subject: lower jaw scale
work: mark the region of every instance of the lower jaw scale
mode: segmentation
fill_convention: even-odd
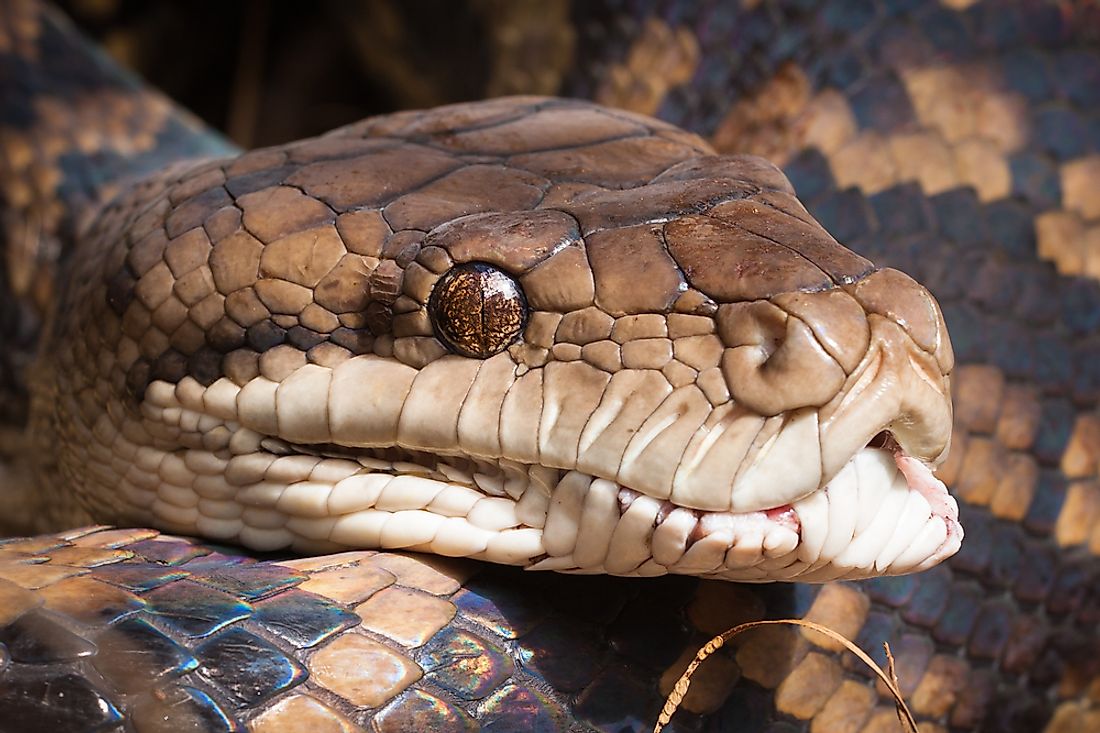
[[[509,465],[494,472],[480,465],[439,463],[434,469],[364,458],[354,462],[338,457],[324,460],[334,482],[318,507],[316,489],[324,483],[316,468],[290,476],[308,456],[238,457],[230,474],[243,483],[261,482],[238,493],[238,498],[294,513],[279,536],[244,537],[238,522],[224,521],[226,537],[235,536],[263,550],[292,543],[299,549],[400,548],[479,558],[537,569],[629,575],[691,574],[740,581],[800,580],[815,581],[909,572],[928,568],[957,551],[962,535],[955,502],[925,465],[895,447],[862,449],[825,487],[796,502],[756,512],[737,513],[693,510],[650,497],[614,482],[579,473]],[[268,498],[261,477],[294,483],[281,496]],[[372,471],[418,469],[422,475],[391,475]]]
[[[828,485],[791,505],[745,513],[696,511],[652,498],[612,482],[574,475],[576,498],[552,496],[543,533],[548,556],[528,567],[572,572],[605,572],[624,575],[691,574],[745,582],[776,580],[822,581],[912,572],[930,567],[957,552],[962,538],[955,501],[925,465],[897,450],[868,448],[860,451]],[[575,524],[571,527],[566,514],[574,514]],[[581,485],[591,481],[587,494]]]
[[[551,496],[543,529],[547,556],[532,565],[530,569],[551,569],[568,572],[603,572],[622,575],[656,575],[668,573],[718,576],[750,580],[768,580],[768,573],[760,564],[789,556],[799,545],[798,517],[792,507],[785,506],[758,512],[738,513],[694,510],[653,498],[612,482],[575,473],[567,474]]]

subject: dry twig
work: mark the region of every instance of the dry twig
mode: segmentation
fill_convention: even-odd
[[[665,702],[654,728],[654,733],[659,733],[668,724],[689,690],[692,675],[703,661],[717,651],[730,639],[750,629],[770,625],[796,625],[816,631],[840,643],[872,670],[885,685],[895,700],[899,720],[906,733],[919,733],[916,723],[901,694],[895,672],[894,660],[888,644],[884,643],[887,659],[887,670],[883,670],[861,649],[845,637],[829,628],[812,622],[798,619],[777,619],[744,623],[729,629],[708,641],[697,653],[695,657],[673,687]]]

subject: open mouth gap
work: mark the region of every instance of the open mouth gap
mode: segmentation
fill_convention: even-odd
[[[524,463],[505,458],[477,458],[464,453],[431,452],[395,446],[373,447],[355,447],[332,443],[300,444],[266,436],[260,443],[262,448],[272,454],[282,456],[302,455],[345,460],[357,463],[373,472],[415,476],[464,485],[480,490],[491,496],[510,496],[518,500],[516,493],[505,488],[509,481],[533,480],[541,484],[550,494],[568,470]],[[662,502],[661,517],[678,508],[691,512],[698,517],[709,515],[732,515],[740,512],[694,509],[680,506],[666,499],[657,499]],[[634,499],[645,494],[611,479],[606,479],[618,484],[620,509],[624,514]],[[766,513],[770,516],[786,516],[790,509],[790,503],[743,513],[748,514]]]
[[[464,485],[481,491],[490,496],[509,497],[518,500],[533,478],[550,495],[568,470],[518,462],[504,458],[478,458],[461,452],[427,451],[394,446],[350,446],[334,443],[298,444],[275,437],[264,437],[260,446],[270,453],[281,456],[302,455],[345,460],[357,463],[372,472],[416,476],[439,481]],[[797,530],[797,520],[789,503],[742,513],[748,515],[764,515],[769,519]],[[662,500],[662,505],[657,520],[658,524],[675,509],[690,511],[697,520],[709,515],[730,516],[740,514],[735,512],[698,510],[682,507],[668,500]],[[865,448],[879,449],[897,454],[901,448],[891,432],[883,429],[867,443]],[[624,514],[635,498],[644,494],[619,483],[619,509]]]
[[[275,455],[303,455],[344,460],[356,463],[373,473],[389,474],[395,476],[415,476],[446,483],[462,485],[493,497],[509,497],[516,501],[530,485],[537,484],[548,495],[557,485],[565,471],[536,464],[528,464],[504,458],[499,459],[474,457],[457,451],[449,454],[445,451],[432,452],[395,446],[353,447],[333,443],[295,444],[278,438],[267,437],[260,441],[261,448]]]
[[[887,450],[893,452],[900,450],[900,446],[890,431],[884,430],[876,434],[866,445],[867,448],[874,448]]]
[[[299,444],[268,436],[261,441],[262,449],[277,455],[307,455],[322,458],[333,458],[355,462],[372,472],[416,476],[438,481],[463,485],[480,491],[489,496],[509,497],[517,501],[533,482],[538,483],[547,495],[552,495],[567,470],[517,462],[509,459],[481,458],[458,452],[453,453],[418,450],[395,446],[357,447],[333,443]],[[709,511],[682,507],[666,499],[658,499],[661,503],[655,522],[658,526],[675,510],[690,513],[697,524],[692,540],[704,535],[713,525],[739,517],[756,517],[798,532],[800,522],[791,504],[787,503],[750,512]],[[898,455],[902,449],[890,430],[882,430],[866,444],[865,449],[879,449]],[[645,495],[625,485],[618,484],[618,501],[620,514],[625,514],[634,500]]]

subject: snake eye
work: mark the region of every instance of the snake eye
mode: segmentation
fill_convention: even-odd
[[[486,263],[474,262],[456,266],[444,274],[436,284],[429,299],[429,312],[437,335],[449,348],[460,355],[484,359],[501,352],[515,339],[524,327],[527,315],[527,303],[519,284],[504,272]]]

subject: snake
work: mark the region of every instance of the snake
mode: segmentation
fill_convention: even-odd
[[[560,89],[604,103],[528,95],[377,116],[298,143],[242,152],[109,62],[48,6],[11,2],[0,25],[3,274],[3,528],[0,549],[0,730],[473,730],[636,730],[650,728],[664,697],[703,640],[739,621],[792,616],[823,623],[871,647],[887,640],[922,730],[1100,730],[1097,531],[1096,315],[1100,302],[1086,238],[1095,230],[1096,136],[1071,124],[1094,119],[1096,51],[1087,30],[1091,6],[892,8],[880,27],[851,7],[814,20],[792,5],[577,8],[578,31],[600,36],[578,53],[585,69]],[[673,724],[687,730],[893,730],[894,709],[826,637],[777,627],[744,639],[703,665]],[[743,32],[747,50],[771,47],[776,58],[716,122],[705,114],[730,62],[716,50]],[[869,22],[887,75],[864,77],[841,49],[860,34]],[[1051,104],[1011,51],[1016,41],[1028,60],[1048,52],[1061,75]],[[1070,141],[1029,137],[1021,98],[1031,94],[1037,130],[1075,132]],[[1036,171],[1053,156],[1061,166],[1055,195]],[[835,53],[836,65],[817,68],[808,53]],[[776,14],[791,35],[769,45]],[[609,32],[600,11],[627,19]]]

